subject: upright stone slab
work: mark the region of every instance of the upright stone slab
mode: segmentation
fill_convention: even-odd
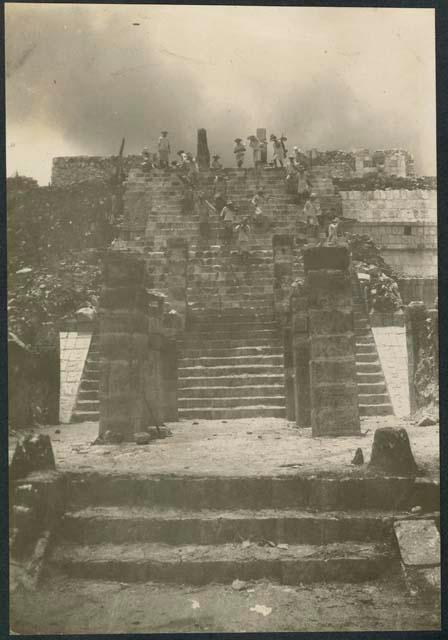
[[[208,147],[207,138],[207,134],[206,129],[200,128],[202,129],[198,129],[197,148],[197,162],[200,169],[210,169],[210,153]]]
[[[148,409],[145,399],[146,386],[145,371],[148,367],[149,350],[148,345],[148,302],[144,284],[144,263],[135,256],[112,251],[105,254],[104,267],[104,286],[101,294],[99,315],[100,323],[100,437],[108,433],[126,440],[133,440],[134,433],[142,431],[149,423]]]
[[[321,247],[311,246],[304,249],[304,263],[308,303],[308,324],[310,348],[310,387],[311,421],[313,436],[334,436],[360,433],[356,371],[354,326],[351,282],[349,269],[350,259],[348,248],[344,246],[332,247]]]

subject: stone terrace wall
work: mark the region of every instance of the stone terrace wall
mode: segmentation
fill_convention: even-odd
[[[437,190],[409,189],[398,190],[350,191],[340,191],[343,216],[358,220],[351,228],[352,233],[368,234],[381,249],[384,259],[395,269],[409,275],[422,276],[437,276]]]
[[[56,187],[65,187],[84,182],[108,182],[113,174],[116,167],[116,156],[101,157],[99,156],[75,156],[71,157],[57,157],[53,159],[52,169],[51,184]],[[141,163],[141,156],[137,155],[132,155],[123,157],[123,168],[126,173],[131,169],[138,167]]]

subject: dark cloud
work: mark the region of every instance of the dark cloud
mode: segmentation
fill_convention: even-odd
[[[206,23],[197,33],[198,46],[191,46],[192,19],[185,39],[178,26],[174,36],[162,38],[158,31],[158,10],[148,17],[149,7],[116,11],[107,5],[14,5],[6,13],[7,126],[31,131],[40,127],[54,133],[54,139],[66,141],[87,154],[106,155],[115,153],[122,137],[126,136],[126,152],[139,152],[144,145],[153,146],[161,129],[169,129],[174,147],[195,150],[197,127],[207,127],[211,150],[219,152],[226,164],[233,163],[232,142],[237,135],[244,138],[258,126],[266,126],[269,132],[286,133],[290,142],[307,148],[404,147],[413,152],[423,168],[431,164],[433,149],[427,147],[428,127],[423,132],[412,111],[393,97],[380,98],[373,105],[363,97],[363,89],[347,84],[347,76],[338,74],[338,66],[345,69],[347,64],[333,54],[326,68],[321,65],[321,58],[314,58],[307,70],[307,60],[299,57],[296,71],[293,59],[266,70],[266,79],[257,65],[258,51],[266,53],[272,46],[272,61],[278,54],[275,45],[265,40],[277,33],[267,19],[260,25],[266,30],[255,41],[247,40],[248,31],[243,20],[237,21],[236,11],[227,11],[228,20],[226,32],[212,32],[220,27],[223,13],[213,12],[214,22]],[[223,37],[233,52],[230,57],[221,56]],[[305,45],[314,53],[317,48],[311,35]],[[349,50],[343,57],[357,60],[358,50]],[[169,26],[170,16],[167,9],[163,19]],[[302,55],[301,44],[292,41]]]

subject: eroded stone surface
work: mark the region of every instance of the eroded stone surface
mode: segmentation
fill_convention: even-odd
[[[434,566],[440,564],[440,534],[433,520],[405,520],[396,522],[394,526],[395,533],[399,546],[402,559],[405,565],[414,566]]]

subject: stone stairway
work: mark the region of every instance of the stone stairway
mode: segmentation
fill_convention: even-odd
[[[83,371],[75,407],[71,417],[71,422],[99,421],[99,334],[93,333],[88,353]]]
[[[354,285],[355,289],[354,298],[355,333],[356,341],[356,358],[358,393],[358,402],[360,416],[377,416],[394,415],[393,409],[375,342],[365,309],[365,305],[361,295],[357,290],[358,286]]]
[[[260,306],[249,312],[241,308],[201,314],[200,319],[193,319],[185,337],[178,373],[179,417],[191,419],[197,418],[208,419],[259,417],[285,417],[285,403],[283,369],[283,350],[277,328],[272,315]]]
[[[413,478],[326,478],[299,476],[267,477],[109,476],[76,474],[67,479],[67,511],[56,536],[55,546],[49,559],[53,568],[71,577],[125,582],[152,581],[201,585],[213,582],[230,583],[234,580],[267,580],[294,585],[317,582],[360,582],[374,579],[389,571],[399,571],[398,551],[393,542],[393,522],[415,504],[423,505],[424,510],[435,508],[429,503],[438,497],[421,494],[431,487],[416,487]]]

